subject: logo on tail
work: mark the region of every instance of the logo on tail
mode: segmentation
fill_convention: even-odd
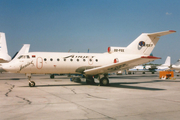
[[[139,47],[141,47],[145,46],[145,42],[144,41],[140,41],[139,43]]]

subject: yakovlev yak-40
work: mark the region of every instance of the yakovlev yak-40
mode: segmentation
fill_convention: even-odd
[[[149,62],[157,59],[161,59],[159,57],[149,56],[154,48],[159,39],[159,37],[165,35],[170,34],[175,32],[177,31],[170,30],[166,31],[154,33],[143,33],[136,39],[130,44],[126,47],[110,47],[108,48],[108,52],[104,53],[75,53],[53,52],[30,52],[26,54],[21,55],[18,59],[12,61],[4,65],[3,64],[3,69],[10,72],[17,73],[24,73],[29,79],[29,84],[30,88],[35,86],[35,82],[31,80],[31,74],[83,74],[86,78],[86,83],[89,84],[93,84],[94,80],[93,76],[97,76],[98,80],[100,81],[100,85],[105,85],[103,86],[109,85],[108,73],[115,72],[126,69],[132,68],[135,66]]]

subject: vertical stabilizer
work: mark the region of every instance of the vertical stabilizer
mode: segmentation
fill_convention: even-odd
[[[30,44],[24,44],[23,46],[17,54],[13,59],[13,60],[17,59],[20,55],[28,53],[30,48]]]
[[[8,54],[7,46],[6,42],[5,33],[0,32],[0,53],[7,54]]]
[[[177,31],[170,30],[168,31],[153,33],[143,33],[129,45],[127,46],[127,50],[128,48],[131,52],[131,54],[139,54],[146,55],[150,55],[156,44],[160,38],[158,37],[169,34],[176,32]]]
[[[169,55],[166,59],[165,63],[162,65],[169,66],[171,65],[171,57]]]
[[[176,63],[173,65],[179,66],[180,68],[180,59],[178,59]]]
[[[0,63],[7,62],[11,60],[11,58],[8,54],[7,46],[6,42],[5,33],[0,32]]]

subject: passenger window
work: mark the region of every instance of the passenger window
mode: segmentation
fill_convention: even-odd
[[[44,61],[47,61],[46,57],[45,59],[44,57]]]
[[[66,61],[66,59],[63,60]]]
[[[73,61],[73,59],[70,59],[70,61]]]
[[[96,62],[98,62],[98,59],[96,59]]]
[[[30,58],[28,54],[27,56],[28,60]]]
[[[79,59],[76,60],[79,62]]]
[[[57,60],[58,61],[60,61],[59,57]]]
[[[50,60],[51,61],[53,61],[52,57]]]
[[[84,62],[87,60],[83,59]]]

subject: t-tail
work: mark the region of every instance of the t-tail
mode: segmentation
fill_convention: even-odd
[[[154,48],[161,36],[162,36],[176,32],[177,31],[171,30],[167,31],[152,33],[143,33],[130,44],[126,47],[109,47],[108,50],[109,53],[120,53],[124,54],[122,53],[129,54],[136,54],[149,56],[152,52]]]
[[[8,54],[7,46],[6,42],[5,33],[0,32],[0,63],[8,62],[12,59],[11,58]]]

